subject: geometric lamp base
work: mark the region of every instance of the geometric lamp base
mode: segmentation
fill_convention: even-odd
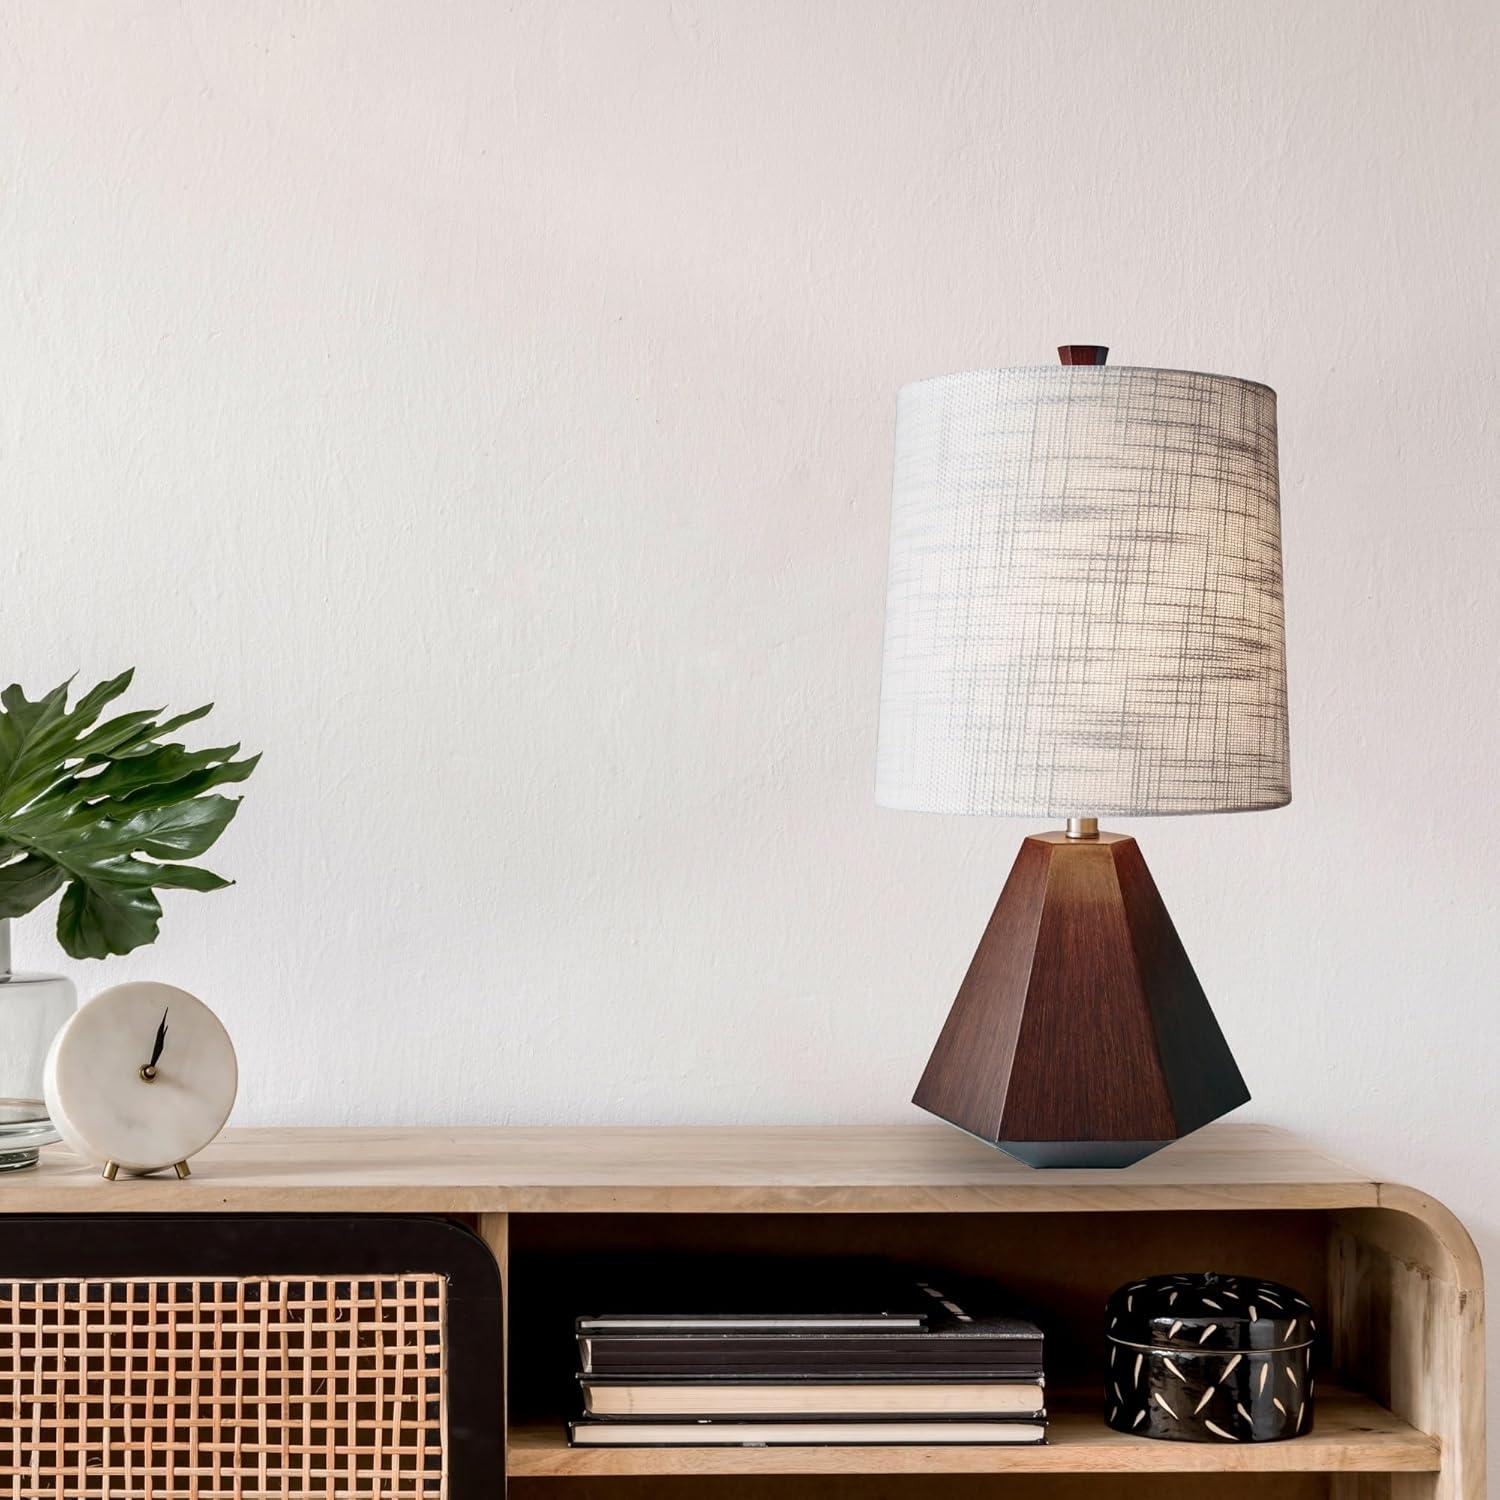
[[[992,1143],[1001,1151],[1028,1166],[1035,1168],[1121,1168],[1130,1166],[1170,1144],[1170,1140],[1138,1141],[1012,1141],[1003,1140]]]
[[[1050,833],[1026,837],[913,1098],[919,1106],[1033,1167],[1126,1167],[1247,1101],[1250,1096],[1133,837],[1105,834],[1082,838]]]

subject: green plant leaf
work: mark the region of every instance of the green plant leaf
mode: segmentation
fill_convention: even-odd
[[[158,888],[178,888],[204,892],[209,892],[227,887],[234,883],[200,866],[170,863],[152,865],[152,884]]]
[[[35,854],[28,854],[22,858],[0,867],[0,918],[10,918],[24,915],[52,895],[64,881],[63,872],[54,862]]]
[[[93,847],[107,847],[111,842],[119,852],[141,852],[160,859],[186,859],[201,855],[212,845],[235,815],[239,806],[238,800],[220,796],[202,796],[168,806],[141,811],[91,842]]]
[[[257,755],[238,761],[227,761],[192,771],[177,780],[158,785],[147,785],[116,799],[120,813],[129,813],[145,808],[161,806],[200,794],[216,786],[242,782],[253,772],[261,757]]]
[[[177,744],[157,745],[153,744],[133,754],[103,763],[76,783],[91,800],[103,796],[118,798],[138,789],[165,785],[178,781],[189,774],[230,760],[239,750],[239,745],[191,751]]]
[[[170,888],[207,892],[231,883],[212,872],[186,863],[209,849],[238,811],[238,799],[209,794],[213,788],[246,780],[260,756],[237,759],[238,744],[193,751],[164,737],[208,714],[211,703],[163,720],[160,709],[130,711],[99,722],[103,710],[128,689],[133,675],[129,670],[90,689],[68,710],[69,680],[34,702],[15,684],[0,692],[0,917],[24,915],[66,885],[58,916],[58,938],[71,956],[96,958],[129,951],[155,939],[162,911],[154,891]]]
[[[65,682],[35,703],[28,700],[19,685],[13,683],[0,694],[0,704],[5,712],[0,717],[0,811],[23,804],[28,799],[19,789],[39,767],[50,767],[53,762],[52,748],[59,722],[66,722],[65,703],[69,684]]]
[[[99,684],[79,699],[72,716],[76,723],[92,723],[105,706],[123,694],[128,688],[134,676],[134,669],[128,669],[113,678]]]
[[[0,804],[13,802],[15,785],[40,769],[48,772],[69,743],[96,721],[104,706],[126,690],[134,673],[127,671],[87,692],[70,714],[64,709],[71,678],[31,705],[18,685],[12,685],[0,696],[5,712],[0,717]]]
[[[68,887],[59,906],[57,935],[65,950],[74,958],[103,958],[113,954],[123,954],[154,941],[158,934],[162,909],[150,888],[99,889],[74,880]]]

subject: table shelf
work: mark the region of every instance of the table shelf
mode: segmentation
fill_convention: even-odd
[[[1128,1436],[1110,1429],[1082,1398],[1068,1400],[1050,1424],[1048,1444],[1037,1446],[938,1446],[706,1448],[570,1448],[562,1421],[523,1425],[510,1431],[508,1471],[512,1479],[625,1476],[876,1474],[1209,1473],[1413,1473],[1439,1470],[1439,1440],[1417,1430],[1365,1396],[1327,1385],[1319,1389],[1316,1425],[1309,1435],[1284,1442],[1240,1445],[1167,1442]]]

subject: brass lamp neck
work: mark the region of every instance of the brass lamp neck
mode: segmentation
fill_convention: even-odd
[[[1098,838],[1099,833],[1098,820],[1094,817],[1071,817],[1067,819],[1066,834],[1068,838],[1077,840]]]

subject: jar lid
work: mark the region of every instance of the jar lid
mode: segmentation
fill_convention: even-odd
[[[1112,1294],[1107,1303],[1108,1337],[1115,1342],[1148,1349],[1167,1349],[1188,1352],[1231,1351],[1264,1351],[1300,1347],[1312,1341],[1315,1330],[1310,1303],[1291,1287],[1260,1278],[1212,1273],[1185,1273],[1153,1276],[1125,1285]]]

